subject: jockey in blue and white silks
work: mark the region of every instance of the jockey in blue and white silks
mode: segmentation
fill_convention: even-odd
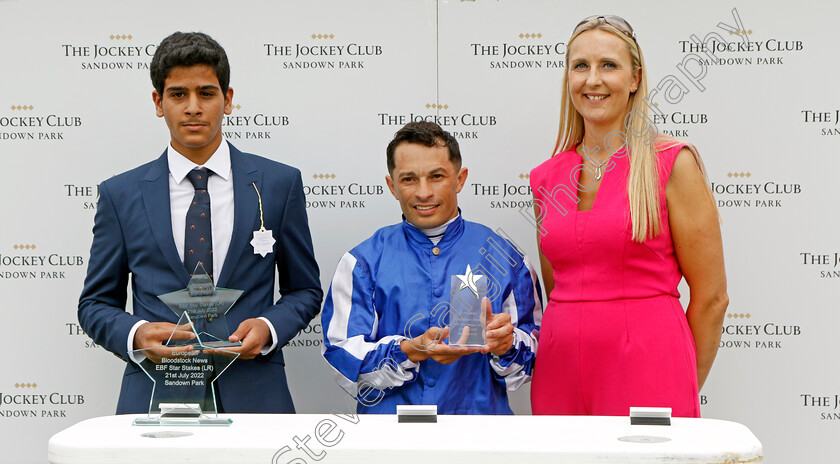
[[[339,385],[359,401],[358,413],[394,413],[398,404],[437,404],[439,414],[511,414],[507,394],[530,380],[535,359],[543,304],[539,281],[528,259],[502,237],[483,225],[466,221],[459,214],[448,226],[436,244],[421,230],[406,222],[383,228],[340,258],[322,313],[324,344],[321,352],[333,368]],[[500,356],[477,353],[467,355],[445,366],[431,359],[413,363],[400,348],[400,342],[422,334],[431,327],[444,327],[447,323],[451,276],[465,273],[468,266],[476,273],[489,279],[488,295],[493,313],[508,313],[514,328],[512,349]]]

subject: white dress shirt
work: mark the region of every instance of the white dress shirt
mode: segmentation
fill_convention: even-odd
[[[195,188],[186,176],[191,170],[203,167],[213,172],[208,179],[208,192],[210,196],[211,210],[210,214],[212,233],[213,265],[214,282],[218,282],[231,239],[234,220],[234,194],[229,147],[224,141],[203,166],[197,165],[179,153],[170,145],[167,151],[169,170],[169,188],[171,219],[173,238],[182,262],[184,261],[184,249],[186,218],[187,211],[194,197]]]

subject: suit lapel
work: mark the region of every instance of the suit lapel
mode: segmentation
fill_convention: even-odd
[[[263,193],[262,184],[262,174],[253,163],[248,160],[243,154],[232,145],[229,144],[234,186],[234,226],[229,247],[218,282],[218,286],[225,287],[230,279],[242,255],[249,252],[248,247],[252,238],[255,224],[259,215],[259,204],[254,185]]]
[[[140,188],[147,217],[155,239],[166,261],[185,287],[189,280],[189,274],[186,270],[179,256],[173,239],[170,206],[169,183],[168,177],[169,171],[165,150],[163,155],[153,163],[147,174],[140,182]]]

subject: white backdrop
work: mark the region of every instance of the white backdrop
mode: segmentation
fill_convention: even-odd
[[[9,349],[0,376],[0,463],[46,462],[46,442],[53,433],[81,420],[114,412],[123,363],[96,345],[77,327],[76,306],[86,269],[99,181],[159,156],[168,142],[167,127],[154,116],[147,66],[157,42],[175,30],[208,32],[225,47],[231,60],[235,110],[224,126],[225,136],[239,148],[296,166],[303,172],[315,249],[325,291],[340,255],[381,226],[399,221],[399,208],[384,186],[384,148],[399,126],[415,118],[436,118],[459,138],[470,175],[460,198],[465,218],[499,228],[535,259],[534,229],[520,210],[531,212],[527,173],[551,154],[556,133],[565,42],[579,19],[597,13],[615,13],[633,23],[647,60],[660,129],[695,143],[704,157],[722,215],[730,302],[717,362],[701,395],[703,416],[743,422],[763,441],[767,462],[837,462],[836,439],[840,430],[840,374],[835,366],[840,274],[834,196],[840,109],[834,31],[840,6],[812,0],[797,2],[636,2],[365,0],[203,2],[199,5],[157,0],[145,2],[0,0],[0,206],[0,289]],[[321,327],[318,318],[285,349],[290,383],[298,412],[347,410],[347,404],[320,355]],[[512,397],[516,413],[529,414],[527,386]],[[691,45],[693,37],[710,40],[706,51]],[[298,431],[290,430],[277,440],[281,447]]]

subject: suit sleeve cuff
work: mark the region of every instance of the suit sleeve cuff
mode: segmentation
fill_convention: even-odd
[[[264,317],[260,317],[257,319],[264,321],[267,325],[270,331],[271,337],[271,344],[266,346],[261,349],[260,354],[262,355],[266,355],[272,352],[277,346],[277,342],[278,338],[274,327],[270,320]]]
[[[148,323],[148,321],[144,320],[140,320],[132,326],[127,338],[127,353],[130,360],[137,364],[139,364],[146,358],[144,354],[134,352],[133,340],[136,332],[141,325]]]

